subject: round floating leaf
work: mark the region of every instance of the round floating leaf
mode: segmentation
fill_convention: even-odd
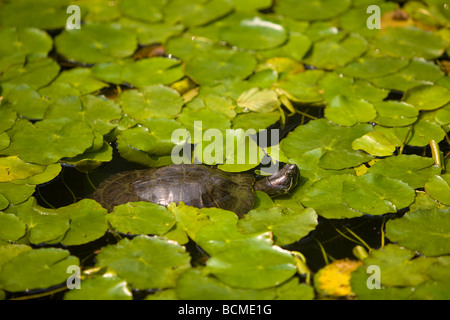
[[[352,146],[353,150],[363,150],[370,154],[374,156],[391,156],[396,149],[395,143],[394,145],[389,138],[385,136],[382,132],[378,131],[372,131],[353,141]]]
[[[414,106],[409,104],[405,102],[395,101],[381,101],[373,104],[377,112],[377,116],[374,121],[379,124],[385,126],[404,126],[409,125],[415,122],[419,114],[418,110]]]
[[[23,84],[21,85],[15,86],[8,91],[4,96],[6,100],[6,104],[10,107],[15,111],[24,117],[32,119],[42,119],[47,108],[49,104],[49,101],[34,90],[27,84]]]
[[[150,118],[173,118],[180,112],[183,105],[183,101],[179,94],[176,90],[160,85],[155,85],[142,88],[138,90],[127,90],[121,94],[118,101],[121,105],[124,112],[130,117],[138,120],[142,120]]]
[[[157,22],[163,19],[162,10],[166,2],[163,0],[152,1],[142,0],[122,0],[118,3],[118,7],[124,15],[140,20],[152,23]]]
[[[321,216],[328,219],[337,219],[357,217],[362,215],[362,213],[351,208],[343,201],[342,191],[344,182],[350,182],[355,179],[355,175],[346,174],[342,175],[333,175],[315,182],[310,188],[306,190],[304,195],[301,200],[302,204],[307,207],[314,208],[317,213]]]
[[[337,68],[335,71],[343,74],[347,76],[364,79],[369,79],[386,75],[393,74],[406,67],[409,63],[409,61],[405,59],[382,57],[378,58],[374,57],[363,57],[354,61],[343,67]]]
[[[265,129],[271,125],[276,123],[280,118],[280,113],[277,111],[274,112],[266,113],[257,112],[259,113],[250,112],[252,113],[246,113],[238,114],[233,120],[233,129],[242,129],[244,130],[253,129],[257,131],[260,130]]]
[[[13,214],[0,213],[0,239],[6,241],[10,242],[15,241],[22,237],[25,233],[26,227],[25,223],[21,221],[18,217]],[[3,199],[7,199],[4,196]]]
[[[450,232],[450,226],[448,220],[448,216],[450,212],[448,208],[442,209],[432,208],[430,209],[421,209],[411,212],[406,213],[402,218],[388,221],[386,228],[386,236],[393,241],[412,250],[416,250],[425,255],[430,256],[435,256],[449,254],[450,250],[450,243],[447,238]]]
[[[0,158],[0,182],[7,182],[9,181],[25,179],[34,175],[41,173],[45,170],[46,166],[31,164],[27,163],[16,156],[9,156]]]
[[[67,268],[72,265],[79,266],[79,260],[76,256],[71,256],[69,251],[55,248],[42,248],[25,252],[13,258],[3,265],[0,271],[0,286],[7,291],[14,292],[37,289],[43,289],[60,284],[66,281],[68,277]]]
[[[180,22],[184,25],[190,27],[203,25],[227,14],[233,9],[233,2],[229,0],[212,0],[206,2],[202,0],[193,0],[189,2],[182,0],[172,0],[163,9],[165,20],[173,24],[176,22]]]
[[[366,101],[362,99],[356,99],[349,97],[339,95],[332,99],[329,103],[325,109],[325,117],[329,120],[334,122],[334,123],[346,126],[351,126],[357,124],[357,123],[368,122],[374,119],[377,115],[373,105]]]
[[[28,84],[31,88],[36,90],[46,85],[52,81],[58,74],[60,69],[59,65],[53,59],[49,58],[44,58],[42,59],[29,62],[24,65],[15,65],[6,70],[3,74],[0,82],[7,82],[7,83],[20,85],[21,84]]]
[[[332,39],[327,39],[320,41],[314,43],[311,53],[306,57],[305,62],[314,66],[317,68],[326,69],[333,69],[347,64],[360,56],[367,50],[368,44],[364,38],[357,34],[352,34],[338,40]]]
[[[94,78],[92,74],[92,69],[88,68],[75,68],[61,72],[57,78],[48,86],[39,90],[40,94],[53,100],[63,97],[73,95],[78,96],[97,91],[107,86],[107,84]],[[64,89],[61,93],[62,88]]]
[[[373,215],[378,215],[397,211],[408,206],[414,201],[415,195],[414,189],[405,183],[398,180],[389,178],[375,173],[368,173],[351,181],[344,182],[342,193],[344,202],[353,208],[362,212]]]
[[[450,207],[450,174],[445,174],[441,176],[436,175],[432,176],[425,184],[425,191],[434,199]]]
[[[321,148],[326,152],[320,159],[319,166],[325,169],[342,169],[357,166],[369,160],[370,156],[365,152],[353,150],[351,145],[354,140],[373,130],[371,125],[364,124],[360,124],[350,127],[342,127],[331,123],[323,119],[309,121],[306,125],[299,126],[281,141],[281,148],[287,157],[297,161],[302,154],[308,151]]]
[[[83,280],[80,284],[80,289],[74,289],[67,292],[64,296],[64,300],[132,300],[133,296],[131,291],[126,282],[121,278],[108,274],[104,276],[96,276]]]
[[[34,193],[36,186],[28,184],[16,184],[12,182],[4,182],[0,184],[0,193],[7,199],[10,204],[17,204],[21,203],[25,201]]]
[[[108,221],[115,230],[122,233],[139,234],[147,234],[160,235],[164,234],[174,226],[175,222],[175,216],[164,207],[153,203],[139,202],[135,203],[129,203],[115,207],[114,212],[108,215]]]
[[[117,59],[124,58],[132,55],[137,47],[137,42],[135,34],[130,31],[123,29],[119,24],[95,23],[89,23],[84,25],[81,29],[75,29],[65,30],[55,38],[55,42],[56,50],[68,59],[83,63],[91,64],[108,62]]]
[[[239,23],[224,27],[220,31],[220,37],[231,45],[246,49],[260,50],[272,48],[280,45],[287,40],[287,33],[283,26],[267,20],[262,19],[259,17],[254,17],[241,20]]]
[[[444,87],[435,85],[434,86],[428,85],[421,86],[417,86],[412,88],[406,92],[402,100],[414,106],[419,110],[433,110],[442,107],[450,101],[450,90]]]
[[[102,249],[102,252],[97,255],[97,266],[102,267],[107,266],[116,272],[118,276],[125,280],[136,289],[162,289],[175,286],[177,278],[187,269],[190,268],[190,255],[186,253],[185,248],[164,238],[143,236],[137,236],[131,240],[123,239],[116,245],[110,245]]]
[[[301,210],[299,209],[292,213],[284,213],[281,207],[274,207],[272,208],[263,208],[259,210],[257,208],[250,211],[244,218],[239,221],[238,226],[239,231],[246,233],[251,233],[271,231],[274,237],[275,243],[282,246],[292,243],[299,240],[305,236],[317,226],[317,215],[313,209],[309,208]]]
[[[414,27],[407,27],[403,28],[387,28],[382,30],[376,40],[376,45],[383,55],[384,54],[396,57],[410,58],[417,57],[421,57],[425,59],[433,59],[442,55],[446,46],[446,42],[437,34]]]
[[[10,143],[10,139],[7,133],[5,132],[1,133],[0,134],[0,150],[6,149],[9,145]]]
[[[32,0],[20,0],[5,4],[0,13],[0,18],[3,26],[26,27],[33,27],[50,30],[61,28],[65,26],[68,16],[66,12],[70,2],[67,0],[45,0],[37,2]]]
[[[0,194],[0,210],[4,210],[5,209],[9,206],[9,202],[7,198],[4,195]]]
[[[202,269],[190,269],[181,275],[177,283],[177,287],[175,288],[177,297],[183,300],[226,300],[230,299],[235,300],[257,300],[274,299],[274,292],[268,289],[264,290],[258,290],[234,288],[223,283],[213,277],[202,274]]]
[[[136,87],[142,87],[160,84],[169,84],[181,79],[184,75],[181,65],[181,61],[163,57],[155,57],[147,59],[142,59],[133,63],[127,64],[123,67],[121,74],[121,79],[125,82],[129,83]]]
[[[278,99],[278,95],[273,91],[269,89],[265,89],[261,90],[257,88],[253,88],[249,90],[244,92],[240,96],[237,101],[237,105],[245,110],[247,109],[252,111],[259,112],[271,112],[282,105]]]
[[[322,98],[317,87],[317,83],[322,76],[324,75],[324,71],[320,70],[311,70],[300,73],[291,75],[280,81],[275,84],[275,87],[282,91],[284,93],[292,100],[298,102],[305,103],[320,102]]]
[[[168,38],[172,36],[180,34],[183,30],[184,26],[180,24],[172,25],[168,23],[154,23],[150,24],[142,22],[132,19],[125,18],[121,18],[119,22],[124,28],[133,31],[137,35],[138,43],[142,45],[151,45],[157,43],[165,43]]]
[[[0,129],[2,132],[7,130],[14,126],[15,123],[17,118],[17,113],[13,110],[4,106],[0,109]]]
[[[291,17],[300,20],[325,20],[336,16],[342,13],[349,8],[351,1],[349,0],[287,0],[278,2],[275,7],[275,11],[279,14]]]
[[[92,129],[84,122],[78,121],[48,120],[44,120],[33,125],[29,124],[23,127],[23,130],[16,132],[12,140],[12,147],[19,157],[25,161],[40,164],[51,164],[59,160],[64,157],[68,157],[75,156],[82,153],[92,145],[93,139]]]
[[[433,83],[445,75],[443,71],[433,62],[420,59],[414,58],[408,66],[400,70],[399,72],[385,76],[370,79],[372,83],[379,87],[401,91],[405,91],[415,86]]]
[[[441,141],[445,136],[445,132],[440,125],[434,122],[423,119],[419,119],[413,126],[411,138],[407,142],[408,145],[422,147],[428,145],[430,140]]]
[[[440,168],[433,165],[434,163],[433,159],[414,155],[409,155],[401,154],[397,156],[386,158],[377,162],[371,166],[368,172],[373,173],[377,173],[391,178],[400,180],[406,183],[415,189],[424,187],[426,181],[434,175],[440,173]]]
[[[219,50],[218,49],[195,56],[186,62],[185,69],[186,74],[196,82],[202,85],[212,85],[222,80],[229,78],[236,78],[244,79],[252,73],[256,65],[256,59],[250,53],[223,49]]]

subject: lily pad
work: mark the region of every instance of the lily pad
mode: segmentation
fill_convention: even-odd
[[[23,127],[23,130],[16,132],[12,139],[12,147],[22,160],[39,164],[45,165],[54,163],[64,157],[68,157],[75,156],[82,153],[92,145],[93,139],[92,129],[84,122],[78,121],[52,120],[44,120],[33,125],[29,124]]]
[[[368,173],[377,173],[385,176],[403,181],[415,189],[424,187],[424,186],[428,179],[435,175],[440,173],[440,167],[434,166],[434,162],[432,158],[423,157],[415,155],[408,155],[403,154],[393,157],[389,157],[382,160],[378,161],[369,168]]]
[[[414,146],[418,146],[422,147],[428,145],[430,140],[441,141],[445,136],[445,132],[440,125],[434,122],[435,121],[430,121],[426,119],[419,119],[413,126],[411,138],[407,142],[408,145]]]
[[[118,276],[126,281],[132,286],[137,289],[162,289],[176,286],[176,279],[186,270],[190,267],[190,257],[183,247],[174,242],[170,242],[163,238],[159,237],[137,236],[131,240],[123,239],[116,245],[110,245],[102,249],[102,252],[97,255],[97,261],[96,266],[101,267],[108,267],[115,271]]]
[[[185,69],[185,73],[197,83],[204,85],[212,85],[225,79],[238,77],[236,78],[244,79],[252,73],[256,65],[256,59],[249,53],[245,52],[221,49],[221,50],[216,49],[207,53],[203,53],[186,61]]]
[[[279,2],[275,7],[276,13],[294,18],[300,20],[323,20],[332,18],[342,13],[349,8],[351,4],[351,0],[316,0],[312,1],[304,0],[288,0]]]
[[[128,90],[122,93],[118,100],[124,112],[133,119],[140,120],[151,118],[173,118],[180,112],[183,105],[183,101],[178,92],[168,87],[161,85],[144,87],[138,90]]]
[[[257,88],[253,88],[249,90],[244,92],[243,92],[237,101],[237,105],[245,110],[249,110],[257,112],[269,112],[273,111],[281,105],[280,101],[278,99],[278,95],[273,91],[269,89],[265,89],[261,90]]]
[[[297,161],[302,154],[313,149],[323,148],[326,152],[320,159],[319,166],[325,169],[342,169],[356,166],[369,160],[370,156],[365,152],[353,150],[351,145],[354,140],[373,130],[371,126],[366,124],[360,124],[350,127],[342,127],[331,123],[323,119],[317,119],[309,122],[305,125],[298,127],[287,136],[281,143],[281,148],[287,157]]]
[[[422,29],[414,27],[406,27],[404,28],[387,28],[382,30],[376,40],[376,45],[382,54],[398,57],[408,58],[419,57],[426,59],[430,59],[437,58],[442,55],[445,49],[446,45],[445,41],[438,35]]]
[[[409,61],[405,59],[384,57],[362,57],[342,67],[338,68],[335,71],[351,77],[366,79],[385,76],[390,74],[394,74],[408,65]]]
[[[55,38],[55,42],[56,50],[67,59],[82,63],[90,64],[103,63],[131,56],[134,52],[137,46],[137,42],[135,34],[122,28],[119,24],[92,23],[84,24],[82,29],[75,29],[65,30]]]
[[[0,185],[0,194],[11,204],[17,204],[21,203],[25,201],[34,193],[36,186],[29,184],[17,184],[13,182],[2,182]]]
[[[344,181],[342,193],[344,202],[353,208],[362,212],[373,215],[378,215],[397,211],[408,206],[413,203],[415,196],[414,190],[407,184],[398,180],[390,178],[374,173],[369,173],[356,178],[352,181]]]
[[[67,292],[64,296],[64,300],[132,300],[133,296],[129,287],[125,281],[119,277],[108,274],[104,276],[95,276],[81,281],[80,285],[80,289],[73,289]]]
[[[435,85],[434,86],[428,85],[421,86],[417,86],[412,88],[405,93],[403,100],[404,101],[414,106],[419,110],[433,110],[442,107],[450,101],[450,91],[444,87]]]
[[[16,241],[24,235],[26,230],[26,226],[24,222],[22,222],[15,214],[0,213],[0,239],[6,241],[11,242]],[[4,196],[3,199],[7,199]]]
[[[434,199],[448,206],[450,205],[450,174],[445,174],[441,176],[437,175],[432,176],[425,184],[425,191]]]
[[[44,97],[43,97],[29,86],[30,85],[25,84],[15,86],[9,90],[4,94],[5,104],[22,116],[32,119],[42,119],[48,106],[51,103]]]
[[[163,235],[173,227],[175,223],[175,216],[164,207],[153,203],[138,202],[136,203],[130,203],[118,206],[114,210],[114,212],[108,215],[108,221],[115,230],[127,234],[142,234]]]
[[[396,147],[389,138],[385,136],[382,132],[378,131],[372,131],[353,141],[352,146],[353,150],[363,150],[370,154],[374,156],[388,156],[392,155],[396,151]]]
[[[0,271],[0,287],[7,291],[14,292],[36,289],[43,289],[63,283],[67,280],[68,276],[67,272],[67,268],[72,265],[79,266],[79,260],[76,256],[71,256],[69,251],[55,248],[42,248],[25,252],[13,258],[3,265]]]
[[[368,45],[367,41],[361,36],[357,34],[351,34],[338,40],[332,39],[325,39],[314,43],[310,54],[305,58],[305,62],[318,68],[331,70],[338,67],[343,66],[362,55],[367,49]]]
[[[10,156],[6,157],[0,158],[0,182],[6,182],[16,180],[26,179],[27,178],[43,172],[46,167],[41,165],[29,164],[22,160],[16,156]]]
[[[267,20],[262,19],[259,17],[254,17],[241,20],[236,24],[224,27],[220,31],[220,37],[231,45],[246,49],[260,50],[272,48],[280,45],[287,40],[287,33],[283,26]]]
[[[410,104],[405,102],[393,101],[381,101],[373,104],[377,112],[377,116],[374,121],[375,122],[381,125],[390,127],[397,126],[404,126],[412,124],[417,120],[419,114],[418,110],[414,106]]]
[[[349,97],[338,95],[331,100],[325,109],[325,117],[329,120],[337,124],[346,126],[350,126],[354,125],[358,123],[368,122],[372,120],[377,116],[376,111],[372,104],[362,99],[356,99]]]
[[[283,93],[287,95],[289,99],[297,102],[306,103],[320,102],[322,98],[317,87],[317,83],[322,76],[324,75],[324,71],[320,70],[311,70],[289,76],[275,84],[275,87]]]
[[[387,224],[386,234],[388,238],[412,250],[416,250],[427,256],[434,256],[448,254],[450,250],[448,238],[449,231],[448,218],[449,211],[447,208],[443,209],[434,208],[430,209],[420,209],[406,214],[401,218],[390,221]]]
[[[162,0],[155,1],[139,0],[122,0],[118,3],[118,7],[123,14],[132,18],[152,23],[160,21],[163,19],[162,10],[166,2]]]

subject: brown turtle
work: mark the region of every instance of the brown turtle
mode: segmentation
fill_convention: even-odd
[[[296,185],[299,171],[296,165],[288,164],[272,175],[258,180],[250,173],[235,173],[225,172],[215,167],[202,165],[188,164],[180,164],[148,169],[128,171],[115,174],[103,181],[90,197],[98,202],[111,212],[115,206],[129,202],[144,201],[155,203],[166,206],[173,202],[180,202],[200,208],[207,207],[216,207],[232,211],[241,217],[251,209],[255,201],[254,190],[266,192],[270,196],[285,194]]]

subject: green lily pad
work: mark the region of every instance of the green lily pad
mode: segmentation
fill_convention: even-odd
[[[186,61],[185,69],[185,73],[197,83],[204,85],[212,85],[225,79],[232,78],[237,78],[244,79],[252,73],[256,65],[256,59],[248,52],[221,49],[217,49],[209,52],[198,55]]]
[[[27,163],[16,156],[9,156],[0,158],[0,182],[6,182],[16,180],[26,179],[27,178],[43,172],[46,168],[45,166],[32,164]]]
[[[79,96],[97,91],[107,86],[107,84],[94,78],[92,74],[92,69],[88,68],[76,68],[61,72],[58,76],[50,85],[39,90],[39,94],[40,94],[53,100],[63,97],[73,95]],[[65,89],[61,92],[62,87]]]
[[[386,98],[389,92],[386,90],[375,87],[368,81],[360,79],[355,79],[351,77],[340,75],[334,72],[328,72],[319,80],[317,85],[322,96],[327,103],[330,103],[332,99],[339,95],[350,97],[354,99],[363,99],[373,104]]]
[[[397,73],[392,74],[385,76],[370,79],[373,84],[379,87],[401,91],[405,91],[413,87],[433,83],[444,76],[444,73],[440,70],[439,66],[432,62],[421,59],[414,58],[408,66],[402,69]]]
[[[323,119],[317,119],[309,122],[305,125],[298,127],[282,140],[281,145],[281,149],[287,157],[297,161],[302,154],[313,149],[323,148],[326,152],[320,159],[319,166],[325,169],[342,169],[357,166],[369,160],[370,156],[365,152],[353,150],[351,145],[354,140],[373,130],[371,126],[366,124],[360,124],[350,127],[342,127],[331,123]]]
[[[50,36],[44,31],[34,28],[24,28],[18,29],[14,27],[5,27],[0,30],[0,41],[4,44],[0,50],[0,70],[6,70],[6,68],[16,64],[23,64],[27,55],[29,59],[41,58],[45,57],[52,47],[53,42]]]
[[[298,102],[305,103],[320,102],[322,98],[317,87],[317,83],[322,76],[324,75],[324,71],[320,70],[311,70],[296,74],[291,75],[280,81],[275,84],[275,87],[283,93],[287,95],[289,99]]]
[[[349,8],[351,4],[351,0],[316,0],[312,1],[304,0],[285,0],[287,1],[282,1],[276,4],[275,9],[276,13],[294,18],[300,20],[325,20],[336,16],[342,13]]]
[[[28,178],[27,181],[29,184],[36,185],[43,184],[52,180],[53,179],[58,176],[62,169],[62,168],[61,164],[57,163],[46,166],[45,170],[41,173],[35,175]]]
[[[0,129],[1,131],[5,131],[13,127],[16,122],[17,117],[17,113],[13,110],[11,108],[3,107],[0,110],[0,117],[1,115],[0,122]]]
[[[344,181],[342,193],[344,202],[353,208],[362,212],[373,215],[379,215],[391,212],[395,212],[410,205],[414,201],[415,195],[414,189],[402,181],[390,178],[374,173],[367,173],[364,175],[356,178],[352,181]]]
[[[447,254],[450,252],[448,237],[449,231],[448,219],[449,209],[431,208],[433,209],[420,209],[406,214],[401,218],[393,220],[388,222],[386,228],[386,236],[393,241],[412,250],[416,250],[427,256],[435,256]]]
[[[301,203],[305,206],[314,209],[318,215],[328,219],[334,219],[351,218],[361,216],[363,213],[353,209],[343,201],[343,187],[345,182],[350,182],[355,179],[355,175],[345,174],[342,175],[334,175],[317,181],[308,188],[301,199]]]
[[[437,58],[443,54],[446,46],[446,42],[441,37],[436,34],[419,28],[411,27],[406,27],[404,28],[387,28],[382,30],[376,40],[376,45],[382,54],[398,57],[408,58],[419,57],[426,59],[432,59]]]
[[[33,125],[29,124],[23,127],[23,130],[16,132],[12,138],[12,147],[22,160],[45,165],[54,163],[64,157],[68,157],[75,156],[82,153],[92,145],[93,139],[92,129],[84,122],[78,121],[52,120],[44,120]]]
[[[305,58],[305,62],[318,68],[331,70],[338,67],[343,66],[362,55],[367,49],[368,45],[367,41],[361,36],[357,34],[351,34],[338,40],[333,39],[325,39],[314,43],[310,54]]]
[[[405,102],[395,101],[381,101],[373,104],[377,112],[377,116],[374,121],[375,122],[381,125],[390,127],[397,126],[404,126],[412,124],[416,121],[419,114],[418,110],[414,106],[410,104]]]
[[[233,8],[233,2],[230,0],[212,0],[206,2],[202,0],[194,0],[188,3],[182,0],[172,0],[163,9],[165,20],[173,24],[180,22],[184,25],[190,27],[203,25],[223,16],[230,12]]]
[[[280,114],[277,110],[273,112],[265,113],[257,112],[259,113],[250,112],[252,113],[242,113],[237,115],[233,120],[232,128],[236,129],[241,129],[245,130],[252,129],[256,130],[256,131],[268,128],[271,125],[276,123],[280,118]]]
[[[190,268],[190,255],[186,253],[185,248],[175,243],[159,237],[137,236],[131,240],[123,239],[116,245],[110,245],[103,248],[101,253],[97,254],[97,261],[96,266],[101,267],[107,266],[113,270],[121,278],[125,280],[132,286],[137,289],[157,288],[162,289],[176,286],[176,279],[186,270]]]
[[[163,19],[162,10],[166,2],[162,0],[153,1],[141,0],[122,0],[118,3],[118,7],[123,14],[132,18],[152,23],[160,21]]]
[[[125,280],[107,273],[105,276],[96,276],[80,281],[80,289],[73,289],[67,292],[64,296],[64,300],[132,300],[133,297],[130,289]]]
[[[269,89],[265,89],[261,90],[257,88],[253,88],[247,91],[246,91],[241,94],[237,101],[237,105],[245,110],[249,110],[257,112],[270,112],[280,107],[281,103],[278,99],[278,95],[273,91]]]
[[[391,178],[400,180],[406,183],[415,189],[424,187],[424,186],[428,179],[435,175],[440,173],[440,167],[434,166],[434,162],[432,158],[428,158],[415,155],[408,155],[403,154],[393,157],[389,157],[382,160],[378,161],[369,168],[368,173],[377,173]]]
[[[347,76],[364,79],[371,79],[376,77],[380,77],[395,73],[409,65],[409,61],[405,59],[385,57],[362,57],[342,67],[338,68],[335,71],[343,74]]]
[[[53,59],[49,58],[44,58],[28,62],[23,65],[15,65],[11,67],[4,72],[0,81],[0,83],[7,82],[7,83],[19,85],[24,83],[29,85],[32,89],[36,90],[46,85],[52,81],[59,73],[60,67]]]
[[[428,85],[424,85],[422,86],[417,86],[412,88],[406,92],[402,100],[414,106],[419,110],[433,110],[442,107],[450,101],[450,91],[444,87],[435,85],[434,86]]]
[[[345,126],[352,126],[358,123],[368,122],[374,119],[377,115],[373,105],[366,101],[362,99],[356,99],[349,97],[338,95],[331,100],[325,109],[325,117],[329,120],[337,124]]]
[[[272,48],[280,45],[287,40],[287,33],[283,26],[267,20],[262,19],[259,17],[254,17],[241,20],[236,24],[224,27],[220,31],[220,38],[232,45],[245,49],[260,50]]]
[[[43,97],[29,86],[30,85],[25,84],[21,84],[13,87],[4,94],[5,101],[7,106],[8,106],[22,116],[32,119],[42,119],[48,106],[50,102],[44,97]]]
[[[68,276],[67,272],[67,268],[72,265],[79,266],[79,260],[76,256],[71,256],[69,251],[55,248],[42,248],[25,252],[13,258],[3,265],[0,271],[0,287],[7,291],[14,292],[18,292],[26,290],[39,289],[43,289],[63,283],[67,280]]]
[[[121,94],[118,100],[124,112],[125,113],[132,118],[138,120],[142,120],[150,118],[172,118],[179,114],[183,105],[183,101],[178,92],[168,87],[161,85],[144,87],[138,90],[127,90]]]
[[[11,242],[17,240],[22,237],[25,233],[26,227],[25,223],[20,220],[16,215],[12,214],[0,213],[0,239]],[[3,199],[7,199],[4,196]]]
[[[441,141],[445,136],[445,132],[440,125],[432,121],[425,119],[419,119],[413,126],[412,132],[412,136],[410,138],[407,142],[408,145],[422,147],[428,145],[430,140]]]
[[[67,0],[59,0],[55,1],[51,0],[45,0],[37,2],[30,0],[20,0],[5,4],[1,11],[0,18],[3,26],[26,27],[32,27],[50,30],[57,29],[64,27],[69,16],[66,14],[67,8],[71,3]]]
[[[441,176],[437,175],[432,176],[425,184],[425,191],[434,199],[448,206],[450,205],[450,174],[445,174]]]
[[[7,198],[4,195],[0,194],[0,210],[4,210],[5,209],[9,206],[9,202]]]
[[[142,234],[163,235],[173,227],[175,223],[175,216],[164,207],[153,203],[138,202],[136,203],[129,203],[115,207],[114,212],[108,215],[107,219],[111,226],[117,231],[122,233],[137,234]]]
[[[392,155],[396,151],[396,147],[389,138],[385,136],[382,132],[378,131],[372,131],[353,141],[352,146],[353,150],[363,150],[370,154],[374,156],[388,156]]]
[[[238,230],[244,233],[253,233],[271,231],[273,234],[275,243],[282,246],[292,243],[299,240],[305,236],[311,231],[314,230],[317,224],[317,215],[312,208],[302,209],[298,209],[291,213],[289,212],[284,212],[283,207],[276,207],[268,208],[265,207],[261,208],[256,208],[252,210],[241,219],[238,224]]]
[[[184,26],[180,24],[173,25],[168,23],[154,23],[150,24],[132,19],[125,18],[121,18],[118,22],[126,29],[134,32],[137,36],[138,43],[142,45],[150,45],[156,43],[165,43],[168,38],[172,36],[180,34],[183,30]]]
[[[0,134],[0,150],[6,149],[10,144],[10,139],[7,133],[5,132],[1,133]]]
[[[134,52],[137,46],[137,42],[135,34],[122,28],[119,24],[93,23],[87,23],[80,29],[75,29],[65,30],[55,38],[55,42],[56,50],[67,59],[82,63],[90,64],[103,63],[131,56]]]
[[[7,200],[11,204],[17,204],[21,203],[25,201],[34,193],[36,186],[29,184],[17,184],[13,182],[2,182],[0,185],[0,192]]]

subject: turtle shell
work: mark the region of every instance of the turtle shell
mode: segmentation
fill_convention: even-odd
[[[115,174],[103,181],[90,197],[98,202],[111,212],[115,206],[129,202],[142,201],[151,202],[166,206],[173,202],[183,202],[188,205],[200,208],[207,207],[216,207],[232,211],[241,216],[251,209],[255,200],[253,186],[255,179],[253,175],[242,173],[228,173],[214,167],[190,164],[181,164],[149,169],[128,171]]]

